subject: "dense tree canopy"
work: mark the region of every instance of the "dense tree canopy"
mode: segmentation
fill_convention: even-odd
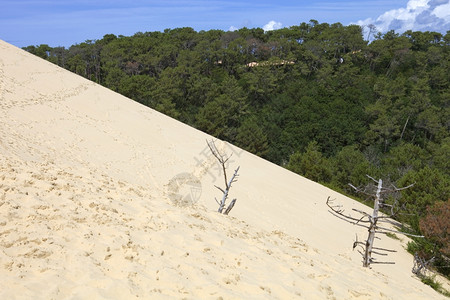
[[[232,32],[214,30],[197,32],[190,28],[167,29],[163,32],[140,32],[130,37],[109,34],[96,41],[89,40],[69,47],[29,46],[24,49],[135,100],[292,170],[336,189],[347,192],[348,183],[363,184],[366,174],[384,177],[398,186],[416,183],[414,187],[405,191],[402,204],[415,211],[414,216],[405,218],[417,232],[423,231],[442,247],[446,239],[430,225],[434,221],[429,215],[445,206],[448,211],[450,176],[449,160],[450,156],[450,31],[445,35],[435,32],[378,33],[370,44],[363,39],[361,27],[355,25],[329,24],[313,20],[292,27],[266,32],[259,28],[253,29],[245,28]]]

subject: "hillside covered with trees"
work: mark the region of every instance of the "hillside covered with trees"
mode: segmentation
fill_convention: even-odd
[[[403,191],[400,203],[408,214],[399,215],[399,219],[410,225],[413,232],[424,234],[427,238],[409,244],[410,250],[427,259],[437,255],[436,264],[444,274],[449,274],[449,258],[450,164],[450,30],[445,35],[435,32],[406,32],[402,35],[392,32],[374,34],[371,44],[366,41],[360,26],[322,23],[312,20],[297,26],[266,32],[259,28],[253,29],[243,28],[234,32],[214,30],[196,32],[191,28],[168,29],[163,32],[141,32],[129,37],[109,34],[98,40],[90,40],[69,47],[29,46],[24,49],[139,102],[302,175],[339,191],[358,197],[347,184],[362,186],[369,182],[366,173],[400,187],[416,183],[413,187]]]

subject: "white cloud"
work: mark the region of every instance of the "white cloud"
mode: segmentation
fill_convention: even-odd
[[[367,38],[368,30],[367,25],[371,24],[375,25],[377,30],[384,33],[390,30],[394,30],[398,33],[402,33],[408,30],[419,31],[434,31],[444,33],[450,29],[450,0],[409,0],[405,8],[401,8],[388,11],[374,19],[370,18],[356,22],[359,25],[366,25],[365,31],[365,35]]]
[[[238,29],[238,28],[234,26],[230,26],[228,30],[229,31],[237,31]]]
[[[407,9],[410,10],[415,10],[419,8],[425,7],[429,6],[426,4],[430,1],[426,0],[410,0],[407,4]]]
[[[450,0],[449,3],[444,4],[436,7],[433,11],[433,14],[437,16],[439,18],[447,19],[448,20],[450,13]]]
[[[282,23],[278,22],[272,20],[271,22],[270,20],[270,22],[263,26],[263,30],[265,31],[269,31],[278,29],[282,28]]]

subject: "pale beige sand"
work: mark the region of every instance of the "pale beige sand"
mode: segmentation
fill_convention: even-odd
[[[362,238],[366,236],[365,231],[332,216],[324,203],[329,195],[348,208],[368,209],[350,199],[230,145],[217,141],[218,147],[233,154],[230,171],[241,165],[240,177],[231,190],[231,197],[237,197],[238,201],[230,216],[218,215],[214,198],[221,194],[214,186],[224,184],[214,159],[207,150],[205,141],[209,136],[12,46],[0,40],[0,299],[128,299],[132,298],[245,299],[446,299],[411,274],[413,259],[404,249],[406,239],[402,242],[383,236],[376,246],[392,248],[399,251],[388,258],[397,264],[388,266],[377,265],[370,269],[362,268],[360,255],[351,248],[356,233]],[[190,185],[181,178],[191,178]]]

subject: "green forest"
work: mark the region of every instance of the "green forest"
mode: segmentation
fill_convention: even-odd
[[[399,220],[409,225],[410,232],[426,235],[426,239],[417,239],[408,246],[411,252],[416,252],[426,259],[436,256],[435,265],[444,274],[449,275],[450,232],[450,33],[408,31],[402,34],[391,31],[383,34],[371,31],[363,37],[363,28],[357,25],[327,24],[312,20],[295,26],[267,32],[260,28],[243,28],[236,31],[211,30],[198,32],[190,28],[167,29],[162,32],[139,32],[131,36],[106,35],[100,40],[89,40],[69,47],[27,46],[25,50],[216,137],[225,140],[301,175],[355,198],[364,196],[354,193],[349,185],[364,186],[370,182],[366,174],[399,187],[415,184],[402,192],[399,204],[405,213],[397,216]]]

